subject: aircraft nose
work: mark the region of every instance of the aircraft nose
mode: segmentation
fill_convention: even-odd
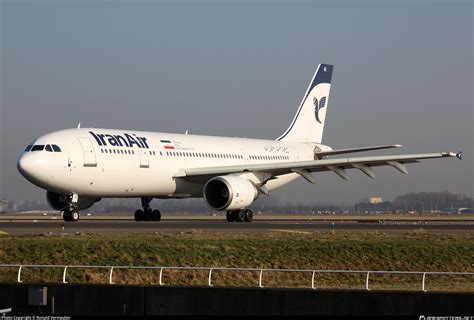
[[[61,157],[62,154],[57,154],[53,152],[30,151],[23,153],[17,161],[17,168],[20,174],[26,179],[37,186],[46,189],[53,187],[55,187],[55,183],[60,183],[61,168],[64,168],[64,157]]]
[[[34,174],[35,162],[32,158],[25,154],[18,159],[17,164],[17,168],[20,173],[26,178],[31,178]]]

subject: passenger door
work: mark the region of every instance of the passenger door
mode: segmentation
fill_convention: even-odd
[[[78,138],[79,141],[82,147],[83,154],[84,158],[84,167],[96,167],[97,165],[96,157],[92,143],[89,138],[85,137],[83,138]]]

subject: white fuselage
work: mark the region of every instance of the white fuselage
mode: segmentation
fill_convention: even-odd
[[[274,163],[293,161],[313,160],[315,148],[330,150],[328,146],[312,143],[278,141],[270,140],[206,136],[105,129],[86,128],[62,130],[47,134],[34,141],[31,145],[58,145],[62,152],[50,152],[45,150],[24,152],[18,161],[18,168],[27,179],[41,188],[61,194],[76,194],[81,196],[102,198],[111,197],[144,197],[169,198],[202,197],[205,181],[191,181],[173,177],[182,169],[249,164]],[[279,176],[275,179],[268,181],[266,185],[269,191],[276,189],[296,179],[299,175],[292,173]],[[258,180],[254,173],[241,173],[247,180]]]
[[[36,185],[48,191],[45,196],[52,208],[62,212],[65,221],[77,221],[79,217],[78,211],[88,208],[102,198],[141,198],[143,210],[135,211],[134,220],[139,221],[158,221],[162,218],[159,210],[152,210],[149,204],[153,198],[177,198],[204,197],[208,205],[215,210],[227,210],[226,221],[253,221],[253,212],[248,208],[260,194],[266,194],[300,177],[315,185],[313,172],[332,171],[344,180],[348,180],[346,169],[357,169],[373,179],[372,167],[390,166],[406,174],[405,164],[418,162],[423,159],[450,157],[461,157],[461,151],[457,154],[450,152],[424,154],[377,156],[322,159],[326,156],[401,147],[400,145],[390,145],[332,150],[329,146],[321,144],[329,98],[333,65],[319,64],[288,129],[276,140],[236,138],[92,128],[86,129],[68,129],[46,134],[35,140],[21,155],[16,166],[23,176]]]

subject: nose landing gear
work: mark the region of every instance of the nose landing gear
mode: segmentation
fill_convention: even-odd
[[[74,210],[65,210],[63,214],[63,217],[64,221],[69,222],[74,222],[78,221],[80,216],[78,211]]]
[[[152,210],[150,206],[149,205],[153,198],[151,197],[144,197],[146,198],[141,198],[141,202],[142,204],[143,210],[136,210],[134,216],[134,220],[137,221],[160,221],[161,219],[161,212],[158,210]]]
[[[78,196],[77,194],[73,194],[66,197],[66,207],[63,212],[63,217],[64,221],[69,222],[75,222],[79,220],[80,215],[77,209],[78,205]]]

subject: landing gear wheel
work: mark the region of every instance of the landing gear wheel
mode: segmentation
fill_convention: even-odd
[[[137,210],[135,213],[135,221],[160,221],[161,219],[161,214],[159,210],[152,210],[149,204],[153,199],[153,197],[145,197],[141,198],[141,205],[142,203],[143,210]]]
[[[78,221],[79,217],[79,213],[76,211],[72,211],[66,210],[65,212],[64,210],[63,217],[64,221],[69,222],[74,222]]]
[[[253,220],[253,211],[249,209],[245,209],[247,210],[244,210],[245,216],[245,222],[252,222]]]
[[[245,211],[243,210],[238,210],[240,211],[236,211],[236,215],[237,217],[236,221],[239,222],[244,222],[246,218]]]
[[[71,220],[69,221],[75,222],[79,220],[79,212],[77,211],[72,211],[71,214]]]
[[[147,221],[151,221],[153,220],[152,211],[153,210],[148,210],[144,212],[144,220]]]
[[[140,210],[136,210],[134,216],[134,220],[137,221],[144,221],[145,219],[145,215],[144,211]]]
[[[235,216],[233,211],[227,211],[226,216],[228,222],[235,222]]]
[[[160,221],[161,219],[161,212],[158,210],[153,210],[152,213],[152,220],[155,221]]]

